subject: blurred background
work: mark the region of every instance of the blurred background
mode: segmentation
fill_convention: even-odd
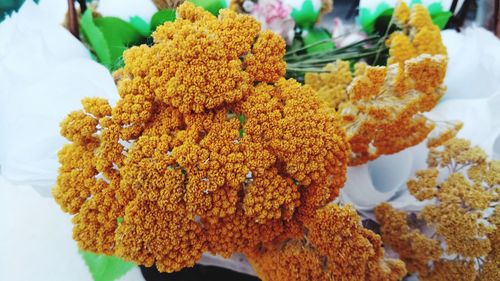
[[[499,4],[499,0],[445,0],[441,1],[444,7],[455,13],[453,19],[449,24],[448,28],[454,28],[473,25],[482,26],[492,31],[498,36],[500,36],[500,23],[498,22]],[[334,0],[334,9],[323,22],[329,22],[327,19],[339,18],[348,23],[354,23],[355,19],[358,14],[358,8],[360,4],[369,7],[374,7],[382,2],[390,3],[398,1],[396,0]],[[7,16],[21,7],[25,0],[0,0],[0,22]],[[85,0],[89,3],[94,2],[114,2],[103,0]],[[60,6],[67,5],[67,0],[58,0]],[[33,0],[38,3],[52,0]],[[139,2],[149,1],[151,0],[136,0]],[[325,23],[325,27],[328,28],[329,24]]]

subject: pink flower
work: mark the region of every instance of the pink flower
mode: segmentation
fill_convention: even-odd
[[[263,0],[254,5],[253,6],[250,12],[262,25],[262,29],[267,29],[271,30],[279,35],[286,40],[289,45],[293,41],[294,35],[294,31],[295,23],[291,16],[292,9],[288,5],[284,4],[282,0]]]

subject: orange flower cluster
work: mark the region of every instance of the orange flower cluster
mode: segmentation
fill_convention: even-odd
[[[64,211],[74,215],[74,238],[83,250],[117,256],[148,266],[156,265],[160,271],[172,272],[193,265],[205,251],[229,256],[234,252],[251,253],[263,243],[299,234],[302,224],[314,216],[316,210],[335,198],[344,182],[348,159],[349,145],[336,117],[325,114],[312,89],[283,78],[285,43],[279,36],[260,30],[260,26],[252,17],[221,9],[219,18],[187,2],[178,7],[176,21],[162,25],[153,33],[154,45],[134,47],[124,53],[125,66],[116,73],[120,99],[113,108],[105,100],[97,98],[83,99],[83,110],[72,112],[61,124],[61,132],[70,142],[59,153],[61,167],[53,195]],[[363,261],[380,255],[376,251],[369,257],[360,257]]]
[[[362,226],[359,222],[360,219],[355,210],[349,206],[341,207],[337,205],[329,205],[317,211],[315,216],[306,225],[308,234],[303,238],[287,240],[280,244],[266,245],[251,255],[249,260],[260,278],[265,281],[336,280],[371,280],[375,281],[382,280],[399,280],[407,274],[404,263],[399,260],[384,259],[384,253],[380,237]]]
[[[444,93],[443,81],[446,73],[447,61],[446,50],[442,42],[438,26],[433,25],[427,10],[422,5],[413,5],[412,12],[403,2],[396,8],[394,20],[403,30],[392,33],[386,42],[390,55],[387,66],[369,66],[362,62],[355,65],[355,70],[352,74],[347,62],[338,61],[325,67],[326,73],[306,73],[305,83],[312,86],[331,111],[337,111],[342,116],[342,125],[346,130],[352,149],[350,165],[359,165],[385,154],[392,154],[417,144],[424,140],[435,127],[435,123],[420,114],[432,109]]]
[[[500,186],[500,161],[488,161],[484,152],[478,147],[472,147],[468,141],[454,138],[444,143],[442,147],[430,149],[428,161],[429,169],[417,172],[416,178],[407,182],[409,191],[420,201],[433,199],[418,215],[417,219],[420,223],[408,224],[406,213],[397,211],[387,204],[379,205],[375,211],[377,219],[381,224],[381,231],[384,242],[395,250],[407,265],[410,272],[417,272],[422,280],[499,280],[500,274],[498,247],[500,224],[498,203]],[[425,235],[416,227],[423,223],[434,232],[430,238]],[[439,176],[445,172],[449,174],[444,180]]]

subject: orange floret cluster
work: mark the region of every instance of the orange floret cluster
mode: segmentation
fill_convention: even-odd
[[[124,67],[115,73],[120,99],[113,108],[104,99],[90,98],[82,100],[83,110],[71,113],[61,124],[61,133],[71,142],[58,153],[61,165],[57,183],[52,192],[64,211],[74,214],[74,238],[83,250],[113,255],[148,266],[156,265],[160,271],[176,271],[194,264],[205,251],[228,256],[235,252],[251,253],[265,243],[299,235],[302,225],[315,215],[315,211],[336,197],[345,180],[349,149],[345,134],[335,116],[326,114],[313,89],[283,78],[285,43],[279,36],[269,32],[261,32],[259,24],[251,17],[223,9],[217,18],[187,2],[178,7],[176,20],[159,27],[153,34],[154,44],[130,48],[124,54]]]
[[[381,231],[384,242],[399,254],[401,259],[407,264],[409,271],[418,273],[421,280],[498,280],[500,269],[498,262],[498,236],[500,225],[498,201],[500,186],[500,161],[488,161],[484,152],[478,147],[472,147],[467,140],[453,138],[447,141],[442,146],[430,149],[428,161],[429,169],[417,172],[416,178],[408,181],[408,190],[419,200],[433,200],[417,215],[417,221],[407,220],[407,214],[396,210],[386,203],[378,206],[375,211],[377,219],[381,224]],[[423,223],[433,232],[427,237],[419,228]],[[443,179],[442,175],[448,173],[447,177]]]
[[[424,275],[428,273],[428,263],[439,259],[443,253],[438,240],[432,240],[416,230],[412,230],[407,224],[407,214],[403,212],[399,212],[395,210],[387,203],[383,203],[376,208],[375,212],[377,219],[381,224],[381,233],[384,243],[393,249],[405,263],[409,272],[418,272]]]
[[[333,113],[338,107],[342,103],[348,100],[348,94],[346,90],[348,86],[352,81],[352,75],[350,69],[349,61],[343,61],[339,60],[333,64],[329,64],[324,68],[327,72],[316,74],[318,73],[306,73],[304,77],[305,83],[315,89],[317,95],[323,103],[324,102],[329,111]]]
[[[444,93],[443,81],[445,76],[447,64],[447,53],[440,36],[439,28],[433,24],[427,11],[422,5],[413,5],[412,11],[402,2],[396,9],[394,20],[403,30],[392,33],[386,43],[389,49],[389,55],[387,66],[370,66],[360,62],[356,65],[354,73],[349,72],[348,62],[337,62],[324,67],[328,72],[319,74],[309,73],[305,75],[305,83],[316,89],[320,97],[330,109],[329,111],[339,113],[342,118],[342,125],[346,130],[352,149],[350,165],[358,165],[377,158],[381,155],[395,153],[422,142],[436,126],[435,122],[423,116],[422,113],[432,109]]]
[[[399,280],[407,274],[404,264],[398,260],[384,259],[384,252],[380,237],[364,227],[360,223],[360,219],[355,210],[349,206],[341,207],[337,205],[329,205],[317,211],[315,215],[306,225],[307,235],[301,239],[295,239],[287,240],[280,244],[266,245],[251,255],[249,260],[260,278],[265,281],[297,281],[302,280],[306,281],[313,280],[323,281],[332,280]]]

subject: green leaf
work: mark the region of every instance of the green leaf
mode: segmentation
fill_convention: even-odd
[[[391,6],[384,2],[383,2],[379,4],[373,12],[370,9],[366,8],[361,8],[359,11],[359,15],[357,18],[357,20],[362,27],[365,32],[369,34],[373,33],[375,29],[375,23],[378,17],[382,15],[386,15],[390,13],[392,14],[393,9]]]
[[[444,11],[441,3],[437,2],[433,3],[426,7],[431,15],[434,14],[440,13]]]
[[[307,46],[326,39],[331,39],[331,35],[324,29],[320,28],[316,28],[312,29],[305,30],[306,34],[307,33],[304,38],[303,36],[304,44],[306,46]],[[327,51],[332,50],[335,48],[333,41],[330,41],[318,44],[317,44],[308,48],[307,47],[307,52],[310,53],[314,53],[323,52]]]
[[[310,28],[316,23],[319,16],[319,11],[315,11],[313,3],[312,0],[307,0],[303,2],[303,3],[300,10],[298,10],[294,8],[291,14],[291,16],[295,21],[297,25],[305,29]]]
[[[219,14],[219,10],[222,9],[227,8],[226,1],[224,0],[187,0],[190,2],[194,4],[203,8],[211,13],[216,16]]]
[[[142,36],[147,37],[151,34],[151,29],[149,24],[145,20],[140,17],[136,16],[134,16],[129,19],[129,22]]]
[[[124,261],[119,258],[113,256],[99,255],[85,251],[79,250],[79,252],[88,267],[94,281],[112,281],[116,280],[120,278],[136,265],[133,263]]]
[[[109,50],[111,60],[108,68],[113,70],[121,66],[121,59],[123,52],[131,46],[139,44],[144,38],[132,25],[116,17],[99,17],[94,19],[95,25],[100,29],[106,40]]]
[[[166,22],[171,22],[175,20],[176,18],[176,11],[172,9],[167,9],[163,10],[160,10],[153,15],[150,21],[150,28],[153,32],[157,27],[165,23]]]
[[[83,15],[80,22],[81,31],[86,40],[95,52],[98,59],[102,64],[109,68],[111,65],[111,55],[108,44],[103,34],[99,28],[94,23],[92,15],[92,12],[89,8]]]
[[[361,8],[357,19],[359,23],[363,29],[366,33],[371,34],[377,31],[385,30],[384,24],[386,26],[385,22],[389,22],[392,15],[394,9],[391,6],[384,2],[383,2],[378,5],[374,11],[366,8]],[[444,10],[442,4],[439,2],[435,2],[427,6],[428,11],[432,18],[434,24],[436,24],[441,30],[445,27],[449,19],[452,15],[452,13],[448,11]],[[422,4],[422,0],[413,0],[410,2],[410,6],[417,4]]]
[[[246,117],[242,114],[238,116],[238,117],[240,124],[244,124],[246,120]]]
[[[430,4],[427,8],[432,18],[433,23],[439,27],[441,29],[443,29],[446,25],[449,19],[453,14],[449,11],[448,10],[444,10],[442,4],[438,2],[437,2]]]
[[[452,15],[453,14],[449,11],[447,11],[438,13],[432,15],[432,19],[433,23],[439,27],[440,29],[444,29],[449,20]]]
[[[104,65],[110,70],[114,70],[122,65],[122,53],[129,47],[140,43],[146,38],[133,25],[115,17],[98,17],[94,19],[92,15],[92,11],[89,8],[84,14],[80,22],[83,35],[95,53],[100,63]]]

